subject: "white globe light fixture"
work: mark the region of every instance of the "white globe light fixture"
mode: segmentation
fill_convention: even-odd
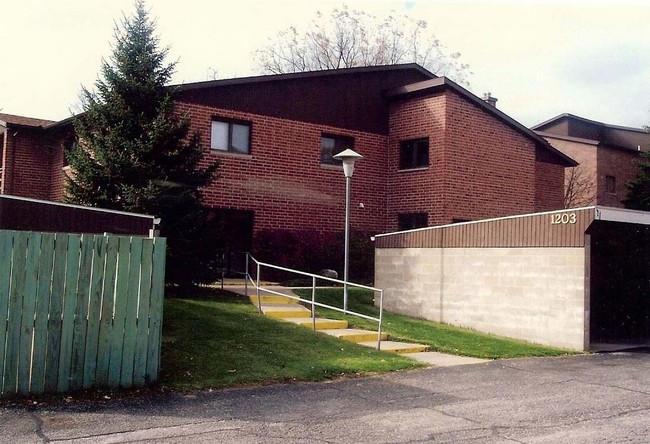
[[[342,161],[344,175],[346,179],[346,196],[345,219],[345,235],[344,258],[344,310],[348,311],[348,291],[347,286],[348,280],[349,258],[349,235],[350,201],[350,184],[351,178],[354,172],[354,165],[357,160],[363,159],[363,156],[350,149],[347,149],[333,156],[333,158]]]

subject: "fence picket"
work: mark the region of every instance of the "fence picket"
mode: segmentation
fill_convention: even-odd
[[[48,333],[47,344],[45,353],[46,357],[44,387],[44,391],[49,392],[53,392],[57,390],[58,383],[59,361],[61,350],[61,346],[64,336],[62,330],[63,321],[62,319],[64,299],[66,270],[69,236],[64,233],[56,233],[53,237],[54,243],[52,279],[48,324],[47,327]]]
[[[131,253],[131,242],[129,238],[121,237],[119,239],[117,259],[117,273],[116,292],[114,314],[114,322],[111,334],[110,364],[108,382],[109,386],[119,386],[121,382],[121,375],[125,325],[127,312],[130,255]]]
[[[115,294],[116,273],[117,249],[119,239],[115,237],[105,237],[106,241],[106,245],[104,277],[104,284],[102,290],[102,303],[101,316],[99,327],[97,350],[97,362],[94,383],[99,386],[108,386],[108,378],[111,346],[110,341],[112,335]]]
[[[38,274],[34,326],[33,355],[32,359],[31,380],[30,392],[36,394],[44,392],[44,383],[46,363],[48,316],[50,306],[54,245],[54,236],[47,234],[41,237],[40,250],[38,265]]]
[[[9,301],[9,318],[7,331],[6,346],[3,393],[17,393],[17,380],[21,323],[22,317],[22,301],[25,288],[25,267],[27,248],[27,232],[15,232],[14,248],[12,257],[11,278]]]
[[[77,390],[83,388],[83,378],[85,358],[86,338],[86,333],[88,321],[88,313],[93,252],[92,235],[83,234],[81,238],[81,252],[76,297],[77,301],[74,321],[73,340],[72,357],[70,369],[70,389]]]
[[[99,331],[102,303],[103,280],[104,280],[106,236],[93,236],[88,239],[92,245],[92,255],[91,282],[90,291],[88,295],[88,310],[83,369],[83,389],[91,388],[95,379],[97,366]]]
[[[133,374],[137,326],[137,317],[138,297],[140,274],[140,266],[142,258],[143,239],[139,238],[133,238],[131,242],[131,254],[129,260],[129,273],[127,295],[127,305],[130,309],[128,310],[125,322],[121,377],[120,385],[123,387],[131,387],[133,383]]]
[[[6,341],[8,325],[8,313],[9,305],[11,266],[14,236],[14,231],[0,231],[0,394],[5,393],[3,390],[3,385],[5,362]]]
[[[149,311],[151,300],[151,277],[152,271],[153,239],[146,239],[143,243],[143,249],[141,266],[137,329],[136,334],[136,348],[134,360],[134,370],[133,381],[134,385],[142,385],[148,382],[146,379],[146,360],[148,355],[147,350],[147,339],[149,328]]]
[[[81,235],[69,235],[68,240],[66,262],[65,287],[60,352],[57,391],[69,391],[71,378],[70,374],[72,361],[73,350],[74,325],[77,300],[77,286],[80,263]]]
[[[147,358],[146,379],[154,381],[158,379],[158,373],[160,365],[160,347],[162,331],[162,323],[164,292],[164,280],[166,249],[166,242],[164,238],[156,238],[154,242],[151,295],[151,308],[150,325],[148,339],[149,340],[147,348],[148,354]]]
[[[29,232],[27,235],[27,253],[25,263],[25,272],[24,276],[25,280],[22,304],[22,313],[19,345],[18,374],[18,394],[28,394],[30,390],[30,374],[32,362],[32,350],[34,327],[34,315],[36,303],[38,275],[38,267],[41,245],[41,234]]]

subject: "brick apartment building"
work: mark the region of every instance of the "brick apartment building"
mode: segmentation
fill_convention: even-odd
[[[231,238],[247,249],[257,233],[267,229],[343,231],[345,183],[342,169],[331,156],[350,147],[365,157],[357,163],[352,183],[351,228],[373,233],[562,208],[564,169],[577,163],[537,134],[448,79],[436,76],[415,64],[405,64],[219,80],[181,85],[175,91],[178,110],[190,114],[193,130],[198,131],[205,146],[205,161],[220,159],[219,179],[204,191],[204,204],[219,213],[233,232]],[[65,151],[75,142],[71,119],[54,122],[0,114],[2,174],[0,193],[57,201],[64,197]]]
[[[635,177],[637,170],[635,163],[640,153],[650,149],[650,133],[644,129],[619,126],[598,122],[570,114],[563,114],[532,127],[537,134],[543,137],[553,146],[578,162],[577,170],[589,186],[584,187],[571,206],[576,207],[591,205],[599,205],[615,207],[624,207],[622,202],[627,196],[626,184]],[[567,169],[567,183],[572,175],[571,169]]]

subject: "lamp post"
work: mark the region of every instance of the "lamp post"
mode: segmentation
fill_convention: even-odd
[[[346,180],[346,196],[345,219],[344,264],[344,310],[348,311],[348,291],[347,286],[348,280],[349,258],[349,235],[350,201],[350,185],[352,174],[353,176],[355,161],[358,160],[363,159],[363,156],[350,149],[347,149],[333,156],[333,158],[342,161],[343,165],[343,170]]]

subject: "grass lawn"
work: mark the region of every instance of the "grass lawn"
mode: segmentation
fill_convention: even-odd
[[[181,299],[169,298],[165,299],[160,382],[165,387],[176,390],[218,388],[250,384],[262,384],[285,381],[320,381],[343,375],[368,374],[420,367],[422,364],[407,358],[347,342],[288,323],[278,321],[259,315],[255,306],[242,297],[228,292],[209,289],[196,294],[196,299]],[[384,330],[394,339],[427,344],[435,351],[484,358],[509,358],[529,356],[556,356],[571,353],[566,351],[483,334],[468,330],[384,312]],[[349,289],[349,309],[377,317],[379,311],[372,303],[373,293],[365,290]],[[376,330],[376,323],[345,315],[331,310],[319,309],[319,316],[338,319],[345,318],[355,327]],[[324,289],[318,291],[317,300],[333,306],[342,306],[342,289]],[[305,298],[311,298],[311,290],[296,290]]]
[[[570,354],[570,351],[542,346],[496,336],[478,333],[474,331],[418,319],[411,318],[384,312],[382,330],[390,335],[391,339],[416,342],[429,345],[432,351],[482,358],[489,358],[493,359],[532,356],[556,356]],[[348,288],[348,306],[349,310],[376,317],[380,316],[379,311],[373,304],[373,292],[364,289]],[[334,319],[347,319],[351,325],[360,328],[377,330],[377,323],[326,309],[317,309],[317,315]],[[343,299],[343,289],[317,289],[316,301],[329,305],[341,308]],[[311,290],[295,290],[303,299],[311,299]]]
[[[165,300],[160,382],[163,386],[173,389],[191,389],[234,386],[248,384],[296,380],[305,381],[318,381],[328,379],[344,374],[366,374],[418,367],[422,364],[406,358],[346,342],[288,323],[275,321],[258,314],[256,307],[243,298],[234,296],[230,293],[215,290],[211,298],[197,300],[169,298]]]

